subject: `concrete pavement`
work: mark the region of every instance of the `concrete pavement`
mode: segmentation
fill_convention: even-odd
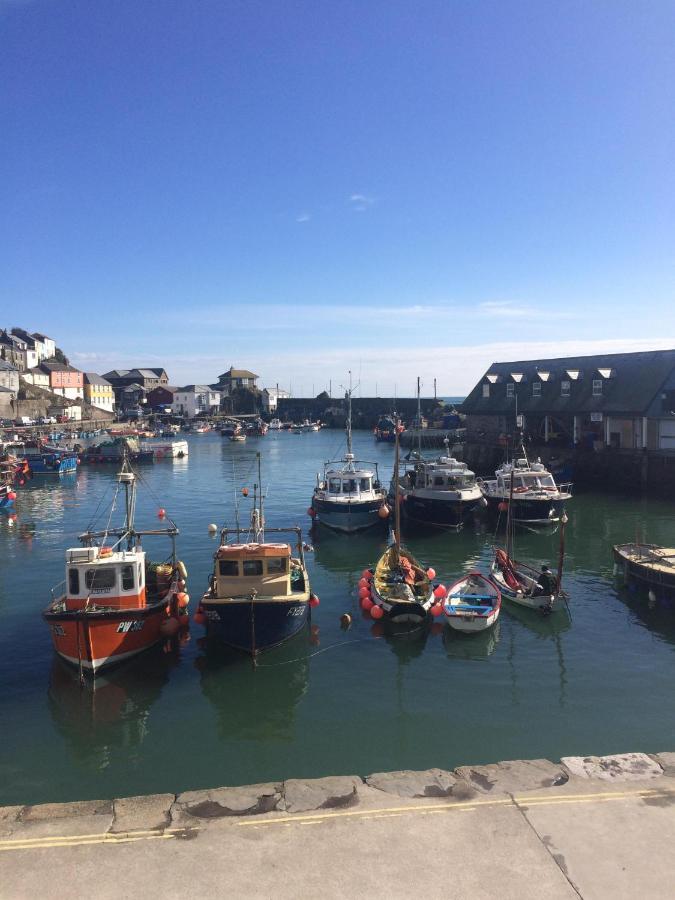
[[[365,778],[344,776],[116,800],[0,809],[0,897],[9,898],[85,896],[89,898],[258,897],[391,897],[544,898],[673,898],[675,888],[675,753],[564,759],[560,764],[544,760],[516,761],[444,771],[377,773]]]

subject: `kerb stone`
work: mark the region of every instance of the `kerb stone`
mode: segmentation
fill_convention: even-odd
[[[296,779],[291,779],[284,782],[284,801],[286,812],[303,812],[352,806],[359,802],[358,789],[363,783],[362,779],[358,776],[330,776],[324,778],[304,780]]]
[[[563,757],[561,761],[572,776],[583,778],[596,779],[606,781],[635,781],[655,778],[663,775],[663,768],[645,753],[626,753],[621,754],[602,756],[574,757]]]
[[[569,779],[561,765],[553,763],[545,759],[507,761],[481,766],[462,766],[455,770],[456,775],[465,780],[478,791],[484,793],[511,793],[552,787],[563,784]]]

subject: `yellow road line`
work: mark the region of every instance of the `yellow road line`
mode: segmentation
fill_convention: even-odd
[[[147,831],[129,832],[117,834],[108,833],[88,835],[78,835],[62,837],[56,836],[49,836],[38,838],[22,838],[0,841],[0,852],[22,849],[38,849],[60,847],[69,847],[90,844],[119,844],[146,840],[169,839],[175,839],[178,830],[161,832],[157,831]]]

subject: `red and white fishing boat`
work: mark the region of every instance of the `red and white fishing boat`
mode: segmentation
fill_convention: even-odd
[[[52,590],[52,601],[42,615],[49,624],[56,652],[67,661],[79,667],[80,671],[92,673],[128,658],[175,634],[188,622],[187,613],[188,596],[185,592],[186,567],[176,557],[177,527],[172,522],[169,528],[141,531],[135,529],[136,476],[124,459],[112,505],[114,509],[119,490],[124,487],[126,515],[123,527],[87,532],[78,538],[83,546],[66,550],[65,581]],[[165,536],[170,539],[171,550],[161,563],[150,563],[141,544],[142,537],[149,535]]]

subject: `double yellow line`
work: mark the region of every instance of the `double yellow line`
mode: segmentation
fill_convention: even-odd
[[[424,815],[454,812],[469,812],[491,807],[517,807],[526,808],[546,806],[611,802],[629,799],[662,798],[675,802],[675,792],[654,789],[623,790],[592,793],[505,797],[498,799],[487,799],[408,806],[361,809],[333,810],[303,815],[295,814],[261,819],[257,817],[243,819],[235,823],[236,827],[250,827],[267,828],[275,826],[314,825],[330,820],[343,819],[361,820],[399,817],[412,814]],[[141,830],[117,833],[8,839],[0,841],[0,852],[72,847],[101,844],[114,845],[152,840],[171,840],[184,836],[186,831],[194,833],[201,829],[194,826],[187,829]]]

